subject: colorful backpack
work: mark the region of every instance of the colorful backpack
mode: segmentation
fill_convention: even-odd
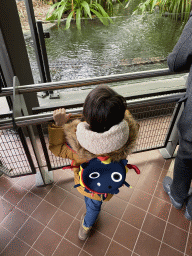
[[[125,159],[118,162],[112,162],[109,157],[98,157],[91,160],[80,165],[79,177],[80,183],[74,186],[76,188],[80,186],[84,187],[85,191],[92,194],[92,195],[97,194],[101,196],[101,199],[106,198],[108,193],[111,194],[115,194],[119,193],[119,188],[124,185],[131,187],[125,180],[128,169],[134,169],[138,175],[140,171],[136,166],[127,164],[129,162]]]

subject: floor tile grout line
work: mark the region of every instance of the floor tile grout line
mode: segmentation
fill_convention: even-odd
[[[155,189],[154,188],[154,193],[153,194],[150,202],[148,207],[143,221],[138,235],[133,249],[132,254],[131,256],[132,256],[134,252],[139,238],[143,227],[144,223],[146,219],[146,217],[149,212],[150,207],[155,193],[157,188],[158,183],[157,182]],[[161,175],[160,174],[158,181],[159,181]],[[161,174],[163,170],[161,168]]]
[[[32,249],[34,245],[39,238],[42,234],[46,228],[47,228],[56,234],[62,237],[64,236],[62,236],[53,230],[48,227],[48,225],[51,221],[58,211],[59,210],[61,210],[57,207],[56,206],[57,210],[56,211],[46,224],[43,229],[42,231],[32,245]],[[64,238],[61,238],[61,242],[63,239]],[[73,219],[73,221],[72,224],[74,221]]]
[[[128,206],[128,204],[127,204],[123,213],[121,217],[121,219],[119,219],[119,222],[115,230],[110,242],[108,247],[104,255],[105,256],[106,256],[107,253],[113,241],[113,239],[117,231],[117,230],[119,227],[124,214]],[[131,195],[130,200],[132,196],[133,195]]]
[[[126,249],[130,251],[131,252],[132,252],[131,249],[130,249],[127,247],[118,242],[119,241],[113,240],[114,242]]]
[[[23,186],[19,184],[16,184],[21,180],[22,176],[21,176],[18,181],[15,182],[8,190],[2,197],[3,199],[12,204],[12,203],[7,200],[8,199],[3,198],[4,195],[7,194],[8,191],[13,187],[15,186],[13,185],[16,185],[22,188],[28,192],[21,198],[22,199],[18,201],[16,205],[13,206],[17,206],[18,204],[29,192],[38,197],[41,199],[43,198],[39,196],[32,192],[31,189],[37,185],[34,184],[30,189],[30,190]],[[5,176],[8,181],[9,179]]]
[[[50,230],[61,237],[63,241],[63,238],[65,239],[77,247],[81,249],[81,248],[76,245],[69,240],[65,238],[64,238],[64,234],[63,236],[58,233],[57,232],[53,230],[49,227],[48,226],[43,224],[31,216],[30,215],[28,219],[31,217],[33,219],[37,221],[42,225],[44,226],[44,229],[43,230],[46,228]],[[43,254],[38,251],[38,250],[31,246],[35,245],[34,244],[38,239],[38,237],[33,244],[33,245],[30,245],[20,238],[16,236],[18,234],[15,234],[15,237],[19,239],[19,240],[23,242],[31,248],[29,249],[33,249],[43,255]],[[3,228],[8,231],[12,234],[13,234],[13,233],[9,231],[9,230],[4,227]],[[70,226],[71,226],[75,219],[73,216],[74,219],[71,224]],[[43,231],[42,231],[39,236],[41,235]],[[20,229],[19,229],[17,233],[18,233]],[[69,226],[68,230],[70,228]],[[66,233],[68,231],[67,229]]]
[[[47,226],[48,230],[49,229],[58,235],[62,237],[61,235],[50,228],[46,225],[45,225],[36,219],[34,217],[27,214],[30,217],[38,222],[45,227]],[[123,220],[121,220],[122,222],[123,222],[130,225],[139,230],[139,229],[130,224]],[[112,239],[101,232],[95,229],[98,232],[110,239]],[[113,217],[114,217],[120,221],[120,220],[120,219],[115,216],[111,215],[113,214],[107,213],[108,214]],[[58,208],[54,215],[59,211],[57,210],[60,210],[65,213],[66,213],[66,212],[62,210],[59,208]],[[25,212],[17,207],[14,207],[19,210],[20,210],[25,214],[26,214]],[[67,213],[70,216],[79,221],[77,218]],[[150,215],[152,215],[162,220],[164,219],[159,218],[159,217],[152,214]],[[146,232],[143,231],[143,232],[152,237],[151,235],[146,233]],[[143,209],[136,206],[138,209],[142,209],[143,211]],[[181,229],[182,230],[186,232],[188,231]],[[159,241],[158,239],[154,237],[155,239]],[[40,203],[43,201],[46,201],[42,199],[42,201]],[[178,227],[176,226],[172,224],[173,226]],[[82,206],[80,210],[81,210],[83,206]],[[128,201],[127,204],[129,204]],[[36,210],[35,208],[34,212]],[[105,211],[104,208],[103,211]],[[31,215],[33,213],[32,211]],[[24,241],[21,239],[20,239],[20,240]],[[55,207],[54,204],[53,206]],[[76,217],[78,214],[77,212],[77,214]],[[166,222],[165,219],[164,221]],[[9,229],[8,231],[10,232]],[[116,240],[115,242],[117,242]]]
[[[33,219],[37,221],[43,225],[45,225],[39,221],[29,214],[25,212],[25,211],[18,207],[18,205],[24,198],[28,193],[26,193],[22,199],[15,205],[12,204],[14,207],[15,208],[22,212],[26,215],[27,215]],[[47,203],[56,208],[57,208],[68,215],[73,217],[74,219],[74,216],[73,216],[68,213],[64,211],[58,207],[47,201],[43,198],[42,197],[38,197],[40,200],[41,198],[41,201],[34,210],[31,214],[33,214],[33,213],[43,201]],[[4,219],[13,211],[11,210],[8,214],[3,220],[0,224],[4,221]],[[9,203],[11,204],[8,200],[3,198],[3,200],[4,200]],[[36,195],[32,193],[32,194],[36,196]],[[63,203],[62,201],[61,205]]]
[[[181,253],[183,253],[183,252],[177,249],[172,246],[170,246],[170,245],[166,243],[161,240],[158,239],[143,231],[142,232],[144,233],[158,241],[161,242],[162,245],[163,243],[167,245],[177,251]],[[159,255],[159,253],[158,251],[158,255],[157,256]],[[162,248],[158,249],[160,250]],[[134,253],[135,253],[135,252],[134,251]]]
[[[3,219],[0,223],[1,225],[2,223],[7,216],[8,215],[11,213],[16,206],[11,203],[8,201],[6,201],[8,200],[1,197],[0,198],[1,199],[10,204],[12,205],[10,206],[14,206],[13,207]]]
[[[34,192],[30,191],[29,192],[41,199],[41,200],[46,202],[55,207],[59,209],[63,212],[66,213],[74,218],[75,217],[70,214],[66,212],[60,208],[61,206],[68,196],[68,194],[64,199],[59,206],[56,206],[47,200],[45,199],[47,195],[51,192],[52,188],[56,186],[56,182],[55,185],[49,190],[51,191],[48,191],[44,197],[41,197],[35,194]],[[84,200],[79,197],[60,187],[58,185],[57,187],[59,188],[70,194],[83,201]],[[34,184],[33,188],[35,186]]]
[[[15,184],[14,182],[14,184],[10,186],[2,196],[3,197],[6,193],[7,195],[7,193]],[[2,177],[3,177],[9,181],[9,179],[7,179],[7,177],[3,175]]]
[[[15,237],[23,243],[25,244],[29,247],[29,251],[28,249],[26,256],[32,248],[33,249],[35,248],[33,248],[27,243],[20,238],[19,237]],[[36,251],[42,255],[44,256],[44,255],[40,253],[40,252],[35,249],[35,252]],[[0,254],[1,256],[1,253],[5,250],[3,249]],[[16,255],[15,254],[15,256],[16,256]]]
[[[7,247],[16,236],[18,233],[26,223],[29,219],[31,215],[25,213],[24,211],[25,215],[26,215],[29,217],[25,219],[27,220],[21,225],[21,226],[18,230],[14,235],[13,237],[1,252],[2,253]],[[35,211],[40,204],[42,202],[40,202],[31,214]],[[12,211],[4,218],[3,222],[8,216],[9,216]],[[19,204],[19,203],[24,197],[19,201],[18,202],[17,204]],[[19,209],[20,210],[19,208],[15,206],[15,209]],[[21,212],[23,212],[22,210]]]
[[[30,217],[35,220],[37,221],[46,228],[46,227],[53,232],[61,237],[62,237],[79,248],[81,248],[76,245],[76,244],[73,243],[69,240],[64,237],[65,235],[68,231],[67,229],[66,233],[63,236],[58,233],[49,227],[43,224],[34,218],[35,217],[29,216]],[[109,237],[96,229],[95,229],[97,232],[103,235],[109,239],[111,240],[113,238]],[[30,245],[25,242],[25,241],[18,237],[16,237],[33,249],[37,250]],[[158,241],[162,241],[158,239],[143,231],[143,233],[144,233],[149,236],[153,238]],[[120,243],[115,240],[113,240],[117,243],[127,249],[130,250],[130,249],[124,246]],[[139,229],[128,223],[122,220],[120,221],[124,222],[129,225],[139,230]],[[80,221],[75,217],[73,217],[74,219],[72,223],[73,223],[75,219],[78,221]],[[182,252],[178,250],[173,247],[172,248],[174,249],[182,253]],[[9,230],[4,227],[3,228],[5,229],[11,233]],[[58,210],[61,210],[59,209],[58,209],[54,215],[58,212]],[[78,216],[79,211],[77,214]],[[81,207],[80,211],[82,209]],[[70,227],[72,225],[71,223]],[[68,230],[70,228],[69,226]],[[119,218],[118,220],[120,220]]]
[[[160,247],[158,253],[158,255],[157,256],[159,255],[163,242],[163,241],[165,234],[167,226],[169,222],[169,220],[168,222],[171,212],[173,206],[172,205],[171,203],[171,205],[168,216],[166,222],[164,230],[161,241]],[[175,247],[174,249],[176,249]]]
[[[102,233],[96,229],[95,230],[100,233],[112,241],[110,242],[108,247],[106,251],[104,256],[105,256],[112,242],[114,235],[113,236],[112,238],[109,237]],[[121,221],[122,220],[110,214],[112,216],[118,219],[119,220],[119,224],[118,224],[116,229],[114,233],[115,234],[116,231]],[[80,254],[87,242],[89,237],[88,237],[85,242],[83,246],[81,251],[80,252],[78,256],[80,255]],[[126,210],[127,206],[126,207],[124,211]],[[127,204],[128,206],[128,201]],[[104,209],[103,210],[104,212]]]
[[[87,252],[85,253],[91,256],[93,256],[93,255],[82,249],[81,249],[78,255],[79,256],[80,256],[81,252]]]
[[[106,256],[107,253],[110,247],[112,242],[113,242],[113,239],[116,233],[117,229],[118,229],[124,215],[127,209],[128,205],[129,202],[132,197],[133,193],[129,199],[129,201],[128,201],[126,206],[124,210],[120,219],[119,218],[119,222],[116,228],[116,230],[115,230],[110,242],[108,247],[104,255],[105,256]],[[144,167],[146,164],[145,162],[145,164]],[[127,249],[129,249],[128,247]]]
[[[60,208],[63,203],[64,202],[66,198],[64,200],[59,207],[56,206],[51,203],[45,199],[45,198],[47,195],[46,193],[45,197],[43,197],[43,198],[38,196],[41,200],[42,198],[44,202],[45,201],[53,206],[58,208],[62,211],[68,214],[73,217],[75,217],[66,212],[61,209]],[[147,194],[162,201],[171,205],[172,204],[166,201],[161,198],[154,196],[148,193]],[[117,199],[121,199],[123,202],[128,203],[144,211],[143,209],[133,204],[129,203],[129,201],[124,201],[123,199],[119,198]],[[62,188],[60,188],[64,190],[72,195],[73,195],[79,199],[81,199],[82,201],[84,200],[79,197],[69,192],[69,191]],[[183,229],[171,223],[173,225],[185,231],[187,231]],[[163,219],[150,213],[151,214],[156,217],[161,219],[162,221]],[[119,219],[119,218],[111,214],[111,216],[115,217],[115,218]],[[36,195],[35,193],[31,192],[32,194]],[[111,213],[109,213],[106,211],[109,215]],[[50,192],[49,190],[48,194]],[[160,181],[159,183],[161,183]],[[134,188],[135,190],[135,187]]]
[[[110,240],[112,239],[112,238],[104,234],[95,228],[93,226],[93,230],[94,230],[104,236]],[[82,251],[84,247],[89,237],[88,237],[85,242],[82,248]],[[129,249],[127,247],[124,248]],[[119,221],[121,220],[119,219],[118,219]],[[112,215],[111,214],[111,216],[112,216]],[[81,254],[81,251],[80,252]],[[87,251],[86,250],[86,252],[87,252]],[[78,254],[78,256],[79,256],[79,255]]]
[[[166,201],[167,200],[164,200],[161,198],[154,195],[153,196],[153,197],[158,199],[162,201],[171,205],[173,205],[171,203]],[[170,222],[169,223],[184,231],[187,232],[186,230],[181,228]],[[142,210],[143,210],[143,209],[139,207],[134,205],[136,207]],[[157,181],[159,182],[157,183],[163,183],[161,182]],[[157,217],[161,219],[160,217],[156,216]],[[151,213],[150,213],[150,214],[154,215]],[[151,195],[150,193],[149,195]],[[155,189],[156,191],[156,188]]]
[[[13,186],[10,187],[2,197],[2,199],[6,200],[10,203],[13,204],[10,202],[5,198],[4,197],[11,189],[12,187],[13,189],[14,185],[16,185],[20,187],[25,190],[26,190],[26,194],[24,195],[23,196],[16,204],[17,205],[25,196],[28,192],[28,190],[22,187],[15,183],[14,182]]]
[[[79,199],[81,199],[83,202],[83,199],[74,194],[69,191],[62,188],[61,189],[66,191],[67,192],[71,194]],[[128,203],[130,202],[128,201],[126,201],[121,198],[117,196],[118,200],[120,199],[122,202],[127,204]],[[158,197],[154,196],[156,198],[157,198],[163,201],[164,202],[168,203],[168,202]],[[153,196],[152,194],[145,192],[147,195]],[[45,199],[46,195],[44,198],[45,201],[51,204],[50,202]],[[143,209],[135,205],[134,206],[136,207],[142,210],[143,210]],[[133,188],[141,191],[143,191],[135,187]],[[113,216],[117,218],[119,218],[113,215],[111,216]],[[60,188],[59,185],[58,187]]]
[[[79,246],[75,244],[71,241],[65,237],[64,237],[66,233],[67,233],[70,228],[70,227],[69,227],[63,236],[58,233],[49,227],[45,225],[44,226],[44,227],[50,230],[54,233],[60,236],[61,238],[62,236],[62,240],[64,239],[68,241],[72,244],[79,248],[80,249],[82,248],[80,247]],[[39,252],[38,250],[31,246],[34,246],[29,244],[19,237],[16,236],[16,238],[17,238],[24,243],[30,247],[30,249],[34,249],[35,251]],[[13,233],[9,231],[9,230],[4,227],[3,228],[12,234],[13,234]],[[70,225],[71,227],[72,223],[75,221],[75,217],[74,219],[71,223]],[[41,223],[40,223],[40,224],[44,225]],[[41,232],[40,236],[42,234]],[[35,243],[37,240],[34,242]],[[77,218],[76,220],[78,220]],[[42,254],[41,252],[40,254]]]
[[[62,211],[65,212],[65,211],[61,209],[62,205],[64,204],[66,200],[69,196],[68,194],[65,199],[63,201],[58,208]],[[78,198],[79,199],[83,201],[82,199]],[[72,216],[72,215],[71,214],[71,216]],[[77,215],[76,214],[76,216],[77,216]],[[73,215],[73,217],[74,217],[74,216]]]
[[[35,249],[35,250],[37,249],[33,248],[33,246],[36,242],[40,236],[41,236],[44,231],[46,227],[49,228],[47,226],[54,216],[58,210],[58,208],[55,213],[54,215],[53,213],[53,215],[50,219],[48,223],[45,225],[44,226],[43,230],[42,231],[37,238],[33,243],[31,246],[31,248]],[[28,221],[31,216],[41,203],[43,200],[42,200],[37,207],[36,207],[27,220]],[[21,229],[24,225],[26,223],[26,221],[18,231],[17,233],[17,235],[20,229],[21,231]],[[58,235],[59,235],[59,234],[55,232],[55,231],[50,229],[50,230]],[[34,219],[36,220],[35,217]],[[60,236],[62,237],[61,234]]]
[[[67,241],[68,241],[76,246],[76,245],[67,239],[65,237],[65,236],[69,230],[76,219],[77,218],[74,218],[70,225],[63,236],[60,242],[55,249],[52,255],[54,255],[54,254],[61,243],[65,238]],[[82,206],[79,210],[76,215],[77,216],[83,207],[83,204]],[[77,247],[79,248],[78,245]]]
[[[157,256],[159,256],[159,252],[160,253],[163,242],[164,237],[166,230],[169,218],[171,213],[172,205],[170,207],[169,214],[168,214],[165,226],[164,231],[162,236],[160,245],[159,249],[158,254]],[[157,188],[158,187],[156,187],[155,192]],[[163,187],[163,184],[162,185]]]
[[[37,250],[36,249],[31,247],[25,256],[26,256],[31,252],[29,251],[34,250],[38,253],[43,256],[45,256],[45,255],[41,253]]]
[[[179,227],[178,226],[174,225],[175,226],[178,228],[179,228],[184,231],[187,232],[187,236],[185,248],[184,252],[184,256],[186,253],[188,242],[189,237],[190,233],[191,222],[190,221],[188,231],[184,230]],[[163,240],[165,233],[167,225],[169,222],[172,226],[173,224],[168,221],[171,213],[171,211],[173,207],[172,203],[171,206],[169,214],[167,219],[165,228],[164,233],[162,237],[162,240],[161,245],[162,247]],[[169,245],[167,246],[169,246],[180,252],[182,252],[173,247]],[[171,166],[172,161],[176,158],[173,158],[170,164]],[[168,169],[167,174],[169,171]],[[158,254],[159,256],[159,253]]]
[[[181,251],[168,244],[164,242],[161,243],[164,244],[178,252],[183,254],[185,253]],[[156,255],[158,256],[160,254]]]
[[[79,199],[84,200],[82,198],[78,196],[71,192],[73,188],[76,189],[73,187],[72,186],[71,190],[64,189],[63,187],[60,187],[57,183],[54,185],[61,189],[69,193],[70,194],[71,194]],[[75,186],[75,183],[74,184]]]
[[[79,252],[78,256],[79,256],[81,252],[82,252],[84,247],[85,247],[85,245],[87,242],[89,238],[89,236],[88,236],[83,245],[80,252]],[[80,224],[81,226],[81,222],[80,220]],[[86,250],[86,252],[87,252],[87,251]]]
[[[46,198],[47,193],[45,196]],[[41,197],[40,197],[41,199],[43,198]],[[20,185],[19,184],[19,186],[20,186]],[[26,188],[25,187],[25,189],[26,189]],[[31,192],[31,191],[30,190],[30,192]],[[50,192],[50,191],[49,190],[49,192]],[[68,191],[67,190],[67,192],[68,192]],[[36,196],[37,196],[37,195],[36,194]],[[76,195],[75,194],[75,196],[76,196]],[[78,196],[78,198],[79,198],[79,197]],[[21,198],[21,200],[22,200],[22,199]],[[45,201],[46,201],[46,200],[45,199]],[[49,202],[48,201],[48,203],[49,203]],[[128,203],[128,202],[127,201],[127,203]]]
[[[154,195],[158,184],[158,183],[157,181],[156,187],[153,194],[149,205],[147,210],[142,224],[140,230],[139,235],[138,233],[137,239],[135,243],[135,245],[132,251],[132,255],[133,255],[135,248],[137,242],[140,234],[141,232],[142,227],[146,218],[148,212],[148,208],[149,209]],[[106,254],[112,242],[116,232],[119,226],[121,221],[122,221],[123,216],[128,206],[128,203],[122,215],[118,225],[116,229],[109,245],[104,256],[106,256]],[[163,171],[162,167],[161,169],[161,173]],[[159,181],[159,180],[161,176],[160,174],[158,181]],[[144,167],[147,163],[147,162],[144,164]],[[132,196],[132,194],[129,200],[130,202],[130,200]]]
[[[191,222],[190,220],[189,230],[188,228],[188,233],[187,237],[186,244],[184,252],[184,256],[185,255],[187,250],[189,238],[190,234],[191,226]]]
[[[45,201],[44,198],[41,198],[41,200],[34,210],[32,211],[30,215],[20,209],[18,208],[20,207],[16,207],[17,205],[15,207],[15,209],[19,209],[22,212],[29,217],[26,220],[14,235],[13,237],[5,247],[2,251],[1,253],[3,252],[15,237],[19,238],[16,236],[19,232],[24,226],[26,224],[30,217],[34,219],[37,220],[33,217],[32,216],[32,215],[42,202],[43,201]],[[47,225],[45,225],[42,231],[36,240],[31,247],[32,248],[34,247],[32,247],[37,240],[43,232],[45,229]],[[58,210],[57,208],[57,210],[53,216],[52,217],[47,224],[49,223]],[[19,200],[17,204],[19,204],[20,201],[22,201],[23,197],[24,199],[24,195],[21,199],[21,200]],[[10,213],[5,217],[6,219]],[[56,208],[58,207],[53,206]],[[24,242],[26,241],[21,240]],[[42,224],[41,221],[40,223]]]
[[[56,208],[57,208],[57,212],[59,210],[72,217],[72,218],[76,218],[78,220],[77,218],[67,212],[66,212],[60,208],[61,205],[62,205],[66,198],[65,198],[59,207],[58,207],[48,201],[45,200],[45,199],[46,195],[44,198],[40,197],[37,197],[41,199],[41,201],[34,210],[31,214],[31,215],[27,213],[23,210],[18,207],[17,205],[13,205],[14,207],[15,208],[27,215],[38,222],[44,226],[47,226],[45,225],[38,220],[32,216],[33,213],[38,207],[42,202],[45,202]],[[27,194],[17,203],[18,205],[19,203],[19,202],[23,200],[23,199]],[[10,203],[7,199],[5,200],[6,199],[2,199],[8,202],[9,203]],[[35,196],[37,195],[35,194],[34,194]],[[80,199],[79,196],[78,199]],[[4,218],[5,219],[7,216]]]
[[[17,207],[16,207],[19,203],[24,198],[28,192],[32,192],[31,191],[25,188],[20,185],[18,185],[17,182],[19,182],[20,178],[19,180],[10,187],[6,192],[6,193],[3,194],[3,196],[13,187],[14,187],[15,184],[17,184],[17,185],[18,186],[25,189],[27,192],[17,203],[16,205],[13,205],[14,208],[19,210],[24,213],[24,214],[28,216],[28,218],[26,220],[17,232],[10,241],[5,247],[2,251],[3,252],[6,248],[16,236],[18,233],[29,219],[30,217],[33,213],[42,202],[43,200],[52,189],[46,194],[44,198],[40,197],[38,197],[42,200],[41,201],[34,210],[31,214],[31,215],[25,214],[27,213],[23,211]],[[5,217],[1,223],[2,223],[7,216],[12,212],[10,211],[8,215]],[[4,200],[10,203],[10,202],[3,198],[3,200]],[[8,230],[11,234],[13,232],[11,232]],[[43,230],[44,230],[46,226],[45,226]],[[26,242],[22,240],[24,243]],[[53,214],[52,218],[54,216]],[[37,220],[34,218],[33,218],[33,219]],[[50,219],[49,223],[51,221]],[[42,234],[41,232],[40,236]],[[58,210],[57,208],[57,210],[56,213]],[[42,224],[41,221],[40,223]],[[32,248],[31,245],[30,247]],[[11,204],[12,206],[12,203]]]
[[[26,195],[26,194],[21,198],[22,199],[18,201],[14,208],[19,210],[24,213],[24,214],[28,216],[28,218],[26,220],[14,235],[12,239],[10,240],[13,240],[19,232],[27,222],[28,221],[30,217],[34,219],[37,221],[34,217],[32,217],[32,215],[42,202],[43,201],[44,201],[41,197],[41,200],[34,210],[30,213],[32,214],[27,214],[26,212],[22,210],[17,206],[23,199]],[[4,219],[8,217],[8,215],[12,212],[10,212]],[[42,224],[39,220],[38,222]],[[6,247],[7,247],[9,243],[8,243]],[[5,248],[4,248],[2,252],[3,252]],[[19,180],[16,182],[17,183]],[[22,241],[24,242],[23,239]],[[45,226],[46,228],[46,225]]]
[[[167,221],[157,216],[150,212],[148,212],[140,208],[138,208],[148,213],[149,214],[150,214],[155,217],[165,222]],[[189,232],[183,229],[168,221],[168,223],[177,228],[187,233]],[[138,228],[127,222],[123,220],[120,220],[123,222],[132,226],[137,229],[138,229]],[[131,203],[130,205],[132,205]],[[134,204],[133,206],[135,206]]]
[[[125,203],[135,207],[136,208],[145,212],[147,212],[147,210],[145,210],[142,208],[138,207],[138,206],[133,204],[129,202]],[[111,216],[119,220],[120,220],[120,218],[116,216],[104,209],[101,209]],[[166,222],[167,221],[162,218],[153,214],[153,213],[150,212],[148,213],[155,217],[161,220]],[[137,230],[138,228],[129,223],[124,220],[121,220],[121,221],[126,223],[136,228]],[[172,225],[177,227],[182,230],[187,232],[187,231],[171,223]],[[158,197],[153,196],[156,198]],[[160,199],[159,197],[158,199]]]

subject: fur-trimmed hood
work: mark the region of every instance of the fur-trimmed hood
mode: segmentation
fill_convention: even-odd
[[[103,156],[108,156],[110,157],[112,161],[119,161],[123,159],[126,159],[127,157],[131,152],[135,144],[135,142],[137,138],[139,127],[138,123],[134,120],[131,114],[128,110],[126,110],[124,120],[128,123],[129,129],[129,135],[127,140],[125,144],[120,148],[119,149],[109,153],[103,154],[102,155]],[[70,145],[74,151],[76,151],[79,158],[84,159],[90,160],[91,159],[101,155],[101,154],[97,155],[90,152],[81,146],[77,138],[76,132],[77,130],[77,126],[81,121],[82,120],[75,119],[75,120],[68,123],[64,125],[64,131],[66,139],[66,140]]]

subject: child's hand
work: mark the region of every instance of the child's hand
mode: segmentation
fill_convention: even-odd
[[[63,126],[69,119],[71,115],[72,114],[68,114],[67,116],[65,109],[63,108],[59,109],[56,109],[53,113],[53,118],[54,120],[56,125],[59,126]]]

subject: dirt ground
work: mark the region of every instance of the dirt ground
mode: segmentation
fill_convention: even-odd
[[[53,1],[49,1],[48,3],[43,2],[45,1],[37,0],[32,0],[33,4],[34,11],[36,20],[41,20],[45,22],[47,13],[51,6],[52,2]],[[29,29],[29,27],[27,15],[25,4],[25,2],[24,1],[20,1],[16,3],[17,5],[18,10],[22,27],[22,28],[24,31],[28,31]]]

